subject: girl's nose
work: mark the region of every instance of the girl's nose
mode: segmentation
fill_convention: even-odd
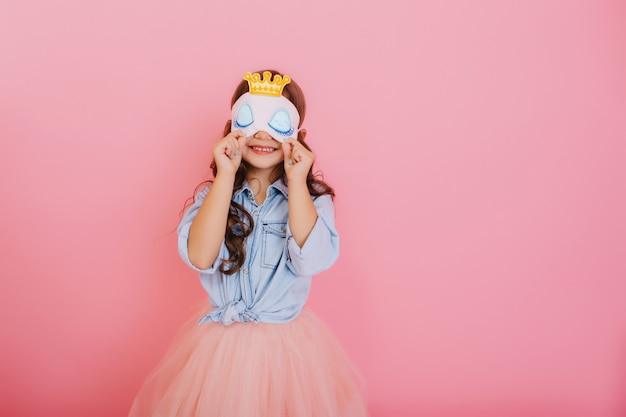
[[[252,136],[258,139],[265,140],[271,140],[272,138],[267,132],[263,131],[258,131]]]

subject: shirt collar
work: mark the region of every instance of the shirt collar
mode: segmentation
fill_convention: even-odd
[[[268,187],[268,197],[272,195],[273,191],[271,190],[274,189],[283,194],[285,198],[288,198],[288,189],[287,185],[283,182],[281,178],[278,179]],[[242,187],[233,194],[233,197],[236,197],[246,189],[249,197],[253,198],[253,193],[251,189],[250,185],[247,180],[243,183]]]
[[[283,194],[285,198],[288,198],[288,189],[287,185],[283,182],[281,178],[280,178],[274,182],[268,189],[269,190],[273,188],[277,190]]]

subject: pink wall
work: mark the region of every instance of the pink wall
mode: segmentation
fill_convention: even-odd
[[[48,2],[31,0],[0,2],[0,93],[1,279],[0,416],[123,416],[145,374],[152,368],[192,306],[205,298],[195,274],[179,261],[173,232],[184,200],[207,174],[211,143],[218,138],[227,116],[230,93],[244,71],[271,66],[291,74],[306,91],[310,109],[305,125],[327,180],[337,187],[337,223],[343,238],[342,255],[334,268],[316,278],[310,304],[337,334],[367,379],[372,416],[535,416],[626,416],[626,144],[626,7],[619,1],[421,1],[343,2],[319,0],[298,6],[281,0],[271,5],[235,0],[225,2],[121,0]]]

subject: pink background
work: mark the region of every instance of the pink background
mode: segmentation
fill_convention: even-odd
[[[334,268],[316,278],[309,304],[337,335],[368,381],[371,416],[535,416],[626,416],[626,5],[619,1],[354,1],[276,2],[266,5],[249,1],[28,1],[6,0],[0,3],[0,96],[1,274],[0,416],[124,416],[136,391],[194,305],[205,299],[196,275],[178,259],[174,229],[184,201],[207,175],[211,144],[219,137],[228,114],[231,91],[245,71],[271,67],[287,72],[302,85],[310,105],[305,125],[325,178],[337,188],[337,219],[342,238],[342,255]]]

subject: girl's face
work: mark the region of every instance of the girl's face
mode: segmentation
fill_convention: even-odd
[[[281,143],[276,140],[265,131],[259,131],[247,138],[245,147],[242,151],[242,159],[247,162],[250,167],[259,170],[272,170],[280,163],[284,163],[284,154]]]

